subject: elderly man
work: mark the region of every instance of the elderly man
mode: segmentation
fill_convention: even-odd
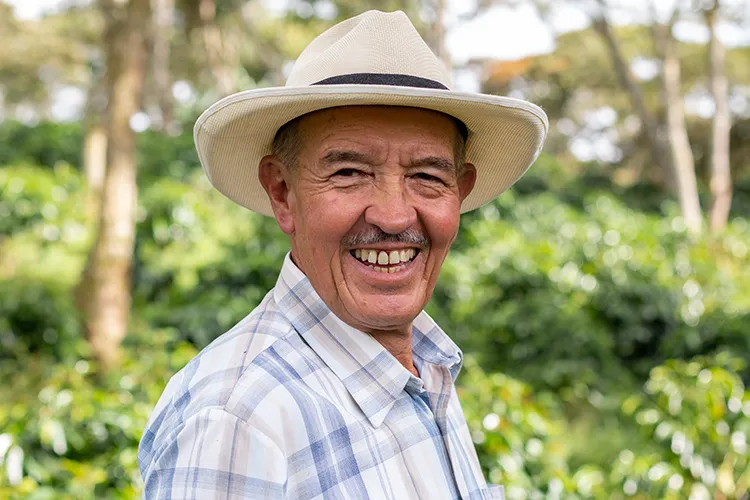
[[[194,135],[202,165],[212,183],[228,197],[251,210],[274,217],[292,244],[275,287],[249,316],[206,348],[170,381],[153,414],[140,444],[139,459],[145,483],[145,498],[474,499],[502,498],[502,488],[485,482],[453,384],[463,361],[460,350],[424,311],[444,260],[457,233],[460,214],[490,201],[517,180],[537,157],[547,130],[546,115],[535,105],[503,97],[452,92],[444,66],[429,50],[404,14],[370,11],[335,26],[316,38],[299,57],[284,88],[244,91],[217,102],[198,119]]]

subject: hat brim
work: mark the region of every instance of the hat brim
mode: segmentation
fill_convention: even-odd
[[[538,157],[548,130],[548,121],[545,113],[537,106],[528,102],[507,97],[422,88],[357,84],[255,89],[231,95],[215,103],[200,116],[194,128],[194,138],[199,158],[209,181],[222,193],[235,202],[253,211],[269,216],[273,215],[268,197],[258,179],[259,160],[271,152],[273,139],[278,129],[286,123],[307,113],[327,108],[355,105],[378,105],[416,107],[442,112],[461,120],[469,130],[466,161],[475,165],[478,174],[474,188],[462,204],[461,213],[470,211],[492,200],[516,182]]]

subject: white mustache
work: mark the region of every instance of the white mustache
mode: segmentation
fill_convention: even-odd
[[[429,240],[422,232],[415,229],[409,229],[397,234],[391,234],[376,228],[372,228],[374,229],[355,235],[347,237],[343,240],[344,247],[362,247],[373,246],[382,243],[398,243],[408,245],[413,245],[421,247],[425,247],[429,246]]]

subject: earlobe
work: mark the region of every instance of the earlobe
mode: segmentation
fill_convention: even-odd
[[[470,194],[474,187],[476,179],[476,169],[472,163],[465,163],[462,171],[458,179],[459,193],[460,200],[462,203],[469,194]]]
[[[266,192],[269,198],[275,218],[279,226],[284,233],[291,235],[294,231],[293,204],[291,199],[293,195],[287,177],[286,179],[287,172],[285,168],[275,156],[270,155],[262,158],[259,164],[259,180]]]

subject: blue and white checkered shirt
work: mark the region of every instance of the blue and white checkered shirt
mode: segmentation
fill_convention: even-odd
[[[463,361],[460,350],[424,311],[413,322],[413,359],[422,379],[415,377],[372,337],[345,324],[333,314],[287,255],[276,286],[250,315],[207,347],[169,382],[152,415],[140,443],[138,459],[145,484],[144,499],[256,499],[260,498],[329,499],[503,499],[502,487],[486,485],[453,384]]]

